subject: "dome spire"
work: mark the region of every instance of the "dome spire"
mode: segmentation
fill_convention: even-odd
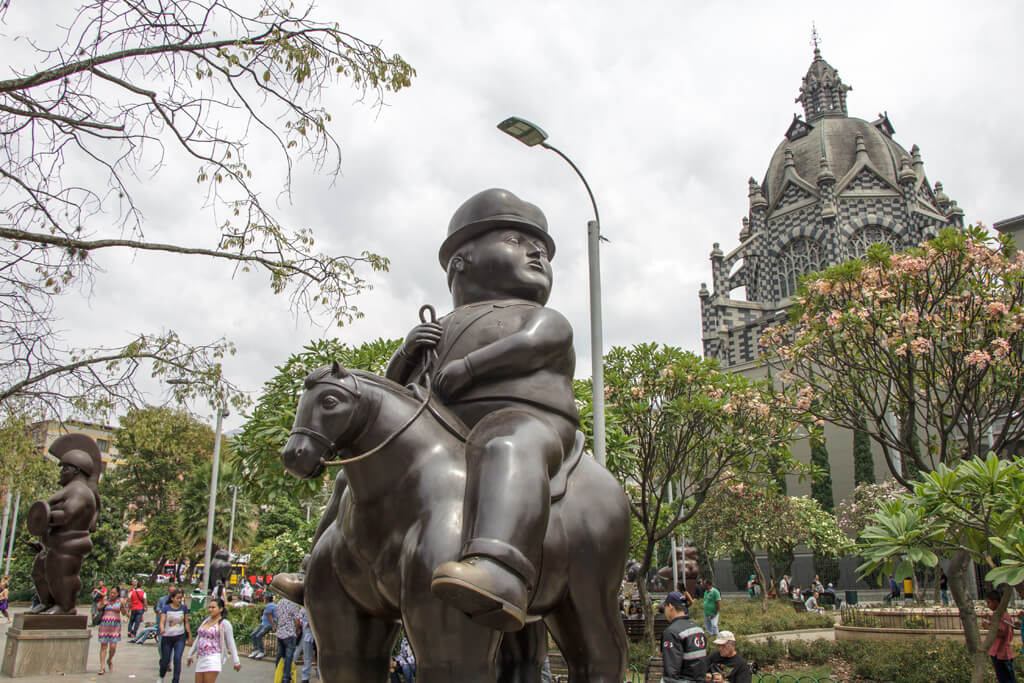
[[[812,23],[812,41],[814,52],[812,63],[802,81],[799,97],[795,100],[803,105],[805,116],[805,120],[809,122],[828,116],[847,117],[846,93],[852,89],[841,81],[837,70],[822,58],[820,48],[820,35]]]

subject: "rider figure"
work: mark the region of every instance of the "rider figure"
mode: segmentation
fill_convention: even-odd
[[[430,370],[436,395],[471,429],[466,444],[467,476],[463,521],[463,545],[458,561],[444,562],[435,569],[430,590],[483,625],[507,632],[522,629],[529,600],[535,588],[550,508],[550,481],[574,443],[578,422],[572,383],[575,362],[571,326],[563,315],[544,306],[551,292],[554,244],[547,231],[547,221],[540,209],[505,190],[489,189],[470,198],[454,214],[439,253],[453,299],[454,310],[436,322],[426,322],[414,327],[390,363],[385,376],[400,383],[423,382],[423,350],[437,352]]]

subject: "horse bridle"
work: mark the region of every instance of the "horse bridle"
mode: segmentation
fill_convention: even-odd
[[[395,440],[420,417],[429,404],[432,394],[432,378],[427,369],[431,360],[429,354],[425,353],[423,375],[426,380],[426,391],[422,401],[414,413],[397,429],[376,446],[356,456],[327,461],[324,456],[337,455],[339,448],[338,443],[351,437],[352,428],[347,428],[333,441],[326,436],[312,429],[301,427],[292,429],[289,436],[296,435],[306,436],[324,446],[325,450],[320,460],[324,467],[348,465],[365,459],[377,453]],[[362,405],[362,393],[359,387],[358,377],[354,374],[349,373],[353,380],[353,386],[349,387],[338,380],[323,378],[313,384],[328,384],[339,388],[351,394],[356,401],[356,405]],[[428,304],[420,307],[419,316],[422,322],[426,322],[425,314],[429,313],[430,322],[436,322],[436,313],[433,307]],[[351,425],[358,425],[359,421],[355,417],[350,421]]]

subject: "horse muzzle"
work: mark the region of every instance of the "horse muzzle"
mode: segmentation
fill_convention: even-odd
[[[289,438],[280,456],[283,466],[287,472],[300,479],[309,479],[319,477],[326,468],[323,448],[307,437],[293,434]]]

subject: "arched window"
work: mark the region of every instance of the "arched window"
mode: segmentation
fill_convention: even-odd
[[[850,259],[863,257],[874,243],[885,243],[895,250],[899,248],[899,240],[891,230],[877,225],[870,225],[860,229],[850,238],[847,250],[847,257]]]
[[[795,294],[800,278],[807,273],[824,269],[826,265],[825,256],[825,251],[819,243],[812,239],[805,237],[800,237],[790,242],[783,250],[781,256],[782,296],[786,298]]]

